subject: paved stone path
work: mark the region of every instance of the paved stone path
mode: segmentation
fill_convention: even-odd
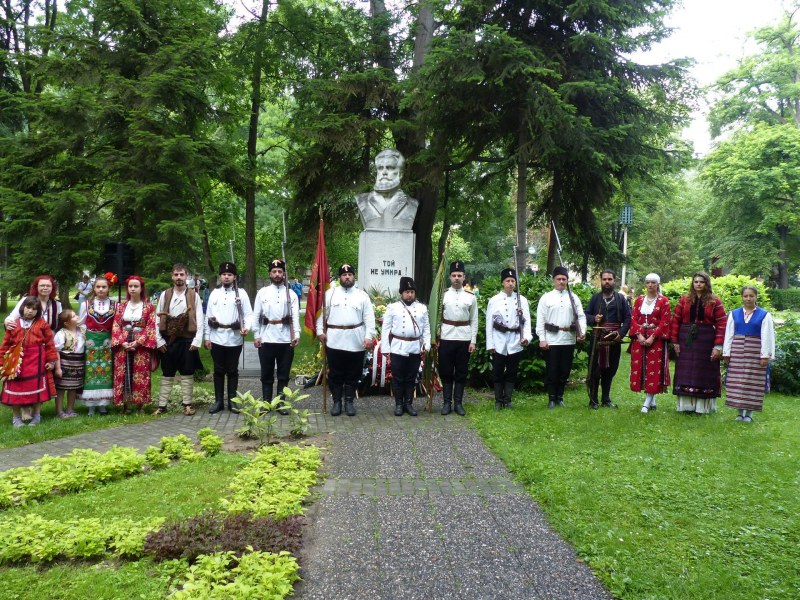
[[[387,397],[367,397],[356,402],[358,416],[351,418],[316,414],[310,419],[313,433],[327,434],[323,482],[318,488],[319,499],[309,508],[305,546],[301,557],[303,581],[296,587],[296,597],[303,600],[387,599],[506,600],[558,599],[573,600],[608,599],[610,595],[564,541],[551,529],[538,506],[513,479],[500,461],[493,456],[464,419],[453,414],[446,417],[421,411],[418,418],[392,416],[393,400]],[[28,464],[43,454],[63,454],[78,446],[103,450],[115,444],[145,449],[165,435],[192,434],[209,425],[224,435],[240,427],[240,418],[227,412],[211,416],[202,408],[194,417],[168,416],[148,423],[104,430],[0,452],[0,470]],[[313,388],[303,404],[316,413],[321,413],[321,388]],[[261,389],[257,379],[242,379],[240,389]]]

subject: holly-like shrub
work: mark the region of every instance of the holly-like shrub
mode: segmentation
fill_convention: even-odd
[[[720,298],[725,309],[726,313],[742,306],[741,296],[742,288],[746,285],[755,287],[758,291],[758,305],[770,311],[772,307],[768,290],[763,283],[749,277],[741,275],[728,275],[721,277],[711,277],[712,292]],[[681,279],[673,280],[662,285],[662,293],[670,299],[671,307],[675,307],[681,296],[688,293],[692,282],[692,276]]]

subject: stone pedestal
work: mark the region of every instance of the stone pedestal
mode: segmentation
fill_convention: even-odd
[[[388,294],[395,297],[399,296],[399,282],[401,276],[414,277],[415,240],[416,236],[413,231],[382,230],[376,229],[366,229],[359,235],[358,287],[368,293],[374,288],[381,290],[383,294]]]

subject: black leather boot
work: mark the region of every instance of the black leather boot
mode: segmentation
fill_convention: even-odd
[[[453,382],[443,383],[443,403],[441,411],[441,415],[449,415],[451,411],[451,407],[453,390]]]
[[[460,416],[465,416],[466,413],[462,403],[463,403],[464,383],[454,383],[453,399],[454,401],[454,411]]]
[[[288,380],[278,380],[277,384],[277,388],[276,392],[283,398],[283,391],[288,385]],[[285,416],[289,415],[289,410],[285,406],[282,402],[278,410],[279,414]]]
[[[503,395],[504,387],[504,383],[494,383],[495,409],[498,410],[504,408],[504,393]]]
[[[514,388],[514,383],[510,383],[506,382],[504,387],[503,396],[504,408],[512,408],[512,396]]]
[[[356,415],[356,411],[354,405],[355,388],[352,386],[344,386],[344,394],[345,412],[347,416],[352,417]]]
[[[215,402],[210,408],[208,412],[211,414],[215,414],[223,411],[225,407],[224,400],[224,374],[213,373]]]
[[[412,387],[410,388],[406,388],[405,392],[404,409],[407,414],[413,417],[418,416],[418,412],[414,409],[413,404],[414,388]]]
[[[593,410],[597,410],[599,407],[598,399],[595,397],[590,398],[590,399],[588,407]]]
[[[554,409],[556,406],[557,395],[549,395],[548,409]]]
[[[404,409],[404,390],[396,387],[394,389],[395,405],[394,416],[399,417],[403,415]]]
[[[236,414],[240,413],[237,405],[233,403],[233,399],[237,397],[239,374],[228,374],[227,385],[228,410]]]
[[[343,387],[341,384],[331,385],[331,391],[333,403],[330,414],[335,417],[341,415],[342,411],[342,397]]]
[[[602,406],[605,408],[610,408],[615,409],[618,407],[610,400],[610,393],[612,381],[608,378],[601,381],[602,387]]]

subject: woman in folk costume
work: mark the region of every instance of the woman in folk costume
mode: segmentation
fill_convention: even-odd
[[[755,287],[745,286],[742,291],[742,307],[731,311],[728,317],[723,348],[723,358],[728,365],[726,380],[726,400],[725,405],[738,410],[737,421],[752,422],[752,413],[763,409],[764,393],[769,390],[768,366],[770,360],[775,358],[775,332],[773,319],[769,312],[757,306],[757,291]]]
[[[113,389],[112,380],[113,372],[111,342],[111,334],[116,304],[109,296],[110,286],[116,283],[117,277],[112,273],[106,273],[104,277],[98,276],[95,280],[91,295],[80,307],[80,323],[85,326],[86,346],[86,366],[84,390],[82,396],[84,403],[89,407],[88,416],[94,415],[97,408],[101,414],[107,414],[107,407],[113,398]]]
[[[667,344],[670,337],[671,312],[669,299],[660,293],[660,276],[651,272],[645,278],[646,294],[639,296],[635,301],[633,306],[630,330],[631,346],[631,360],[630,389],[635,392],[645,391],[645,399],[641,412],[646,413],[657,408],[655,396],[667,391],[670,381],[669,360]]]
[[[53,340],[53,334],[48,324],[41,317],[41,306],[38,298],[32,296],[23,300],[20,306],[21,316],[15,320],[15,327],[6,331],[0,350],[3,357],[2,369],[3,387],[0,397],[0,402],[13,408],[12,426],[17,427],[23,426],[21,408],[26,405],[32,408],[31,426],[37,425],[41,421],[40,406],[56,394],[52,374],[58,363],[58,355]]]
[[[114,355],[114,372],[113,381],[114,403],[118,405],[125,404],[124,413],[130,413],[130,405],[135,405],[140,413],[143,405],[151,402],[151,361],[156,350],[155,319],[155,307],[147,299],[144,280],[135,274],[126,279],[127,300],[117,305],[113,323],[111,343]]]
[[[673,394],[677,396],[677,410],[681,412],[705,414],[716,411],[716,398],[721,395],[720,362],[726,327],[727,316],[720,299],[712,293],[710,276],[704,272],[696,272],[693,277],[689,293],[681,297],[675,309],[671,325],[671,339],[677,357],[674,376]]]
[[[28,295],[20,300],[16,306],[5,320],[5,326],[7,330],[12,329],[16,326],[16,320],[21,316],[20,309],[22,304],[27,297],[35,297],[39,300],[41,308],[41,318],[45,320],[53,333],[57,332],[60,328],[60,324],[58,318],[62,310],[62,305],[57,299],[57,287],[54,279],[49,275],[44,274],[36,277],[33,281],[28,292]]]

